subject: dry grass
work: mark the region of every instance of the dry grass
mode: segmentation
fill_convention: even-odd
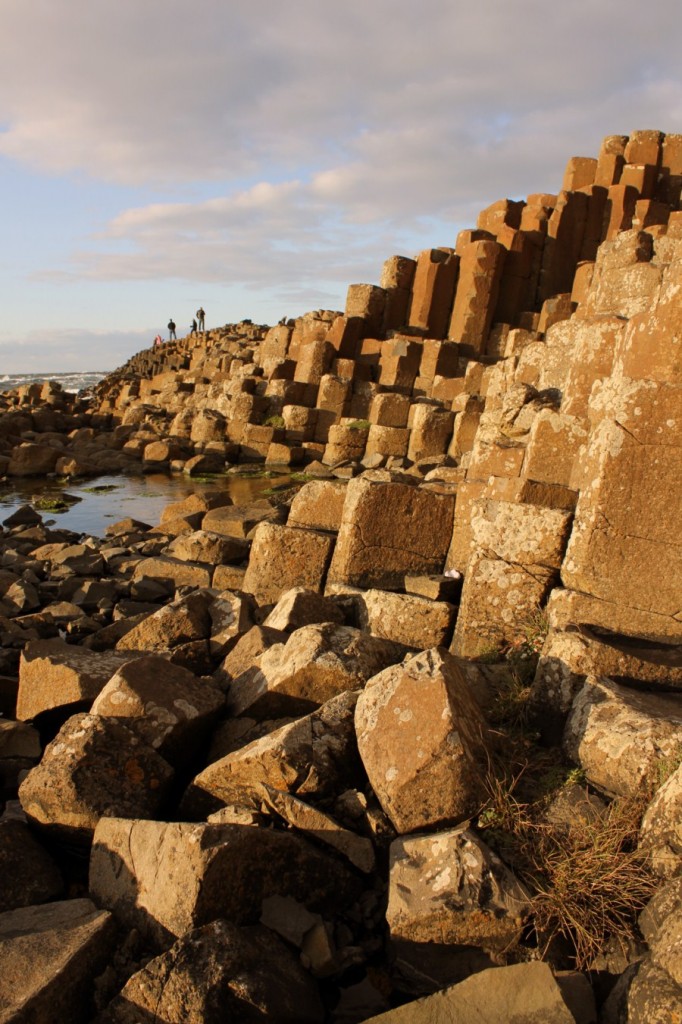
[[[531,619],[515,641],[500,648],[498,660],[504,661],[508,669],[489,713],[497,744],[487,775],[488,799],[476,822],[487,840],[531,892],[531,920],[542,956],[550,955],[556,939],[561,938],[578,970],[587,968],[612,939],[625,948],[636,934],[636,918],[657,886],[644,857],[636,850],[641,819],[648,801],[645,796],[635,800],[617,799],[592,818],[576,813],[568,823],[549,822],[546,808],[565,784],[585,781],[582,771],[564,763],[560,750],[540,747],[530,725],[529,705],[530,685],[546,631],[546,622],[541,613]]]

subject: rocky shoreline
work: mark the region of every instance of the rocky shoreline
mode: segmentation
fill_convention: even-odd
[[[350,285],[345,311],[318,311],[271,328],[246,321],[139,353],[85,398],[45,383],[0,395],[0,473],[11,478],[166,471],[215,477],[213,490],[167,506],[158,524],[122,519],[98,539],[50,527],[30,505],[6,519],[0,532],[0,764],[5,812],[0,821],[0,1022],[284,1022],[447,1021],[659,1024],[682,1015],[682,677],[680,601],[681,434],[682,137],[645,131],[605,139],[598,158],[569,160],[561,192],[492,204],[452,247],[386,260],[379,285]],[[249,463],[292,470],[293,485],[241,507],[220,486],[227,469]]]

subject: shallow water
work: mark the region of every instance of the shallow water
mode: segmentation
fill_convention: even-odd
[[[14,479],[6,484],[0,484],[0,523],[22,505],[37,497],[47,498],[65,493],[82,499],[64,511],[39,511],[45,523],[52,522],[58,528],[62,528],[103,538],[106,526],[127,517],[132,517],[154,526],[158,524],[163,508],[171,502],[178,501],[192,493],[227,492],[236,504],[248,504],[269,488],[288,485],[290,479],[289,475],[255,476],[246,474],[216,477],[209,482],[194,480],[184,475],[149,474],[144,476],[107,475],[71,483],[60,484],[56,481],[37,478]]]

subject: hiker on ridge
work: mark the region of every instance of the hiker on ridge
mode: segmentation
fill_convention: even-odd
[[[191,334],[193,334],[197,333],[197,320],[193,319],[191,324],[190,333]]]
[[[172,318],[168,322],[167,326],[169,333],[169,340],[176,340],[176,325]]]
[[[202,306],[197,310],[196,315],[198,322],[198,328],[201,333],[205,330],[205,312]]]

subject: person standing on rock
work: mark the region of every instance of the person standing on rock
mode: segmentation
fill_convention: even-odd
[[[193,334],[197,333],[197,327],[198,329],[197,320],[193,319],[191,324],[190,333],[191,334]]]
[[[197,310],[196,315],[198,322],[198,328],[200,332],[204,332],[205,328],[205,312],[202,306]]]
[[[170,318],[167,326],[169,333],[169,340],[176,340],[176,325],[172,318]]]

